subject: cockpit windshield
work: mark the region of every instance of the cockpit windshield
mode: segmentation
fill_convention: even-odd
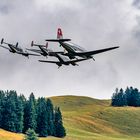
[[[77,52],[82,52],[87,51],[78,45],[71,42],[67,42],[68,45],[71,46],[72,49]]]

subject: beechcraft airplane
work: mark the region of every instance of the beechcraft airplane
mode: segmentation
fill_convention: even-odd
[[[91,51],[87,51],[84,49],[83,49],[79,46],[71,42],[68,42],[72,40],[70,39],[63,39],[63,34],[61,28],[58,28],[57,35],[57,39],[48,39],[45,41],[57,42],[68,52],[62,54],[66,56],[67,56],[71,59],[77,58],[76,57],[76,56],[84,58],[93,58],[94,60],[93,55],[100,53],[101,53],[115,49],[119,48],[119,46],[108,48],[97,50]]]
[[[4,42],[4,40],[2,37],[1,44],[0,46],[4,48],[9,50],[10,52],[20,54],[29,58],[29,55],[37,56],[41,56],[37,54],[33,54],[29,53],[25,50],[25,51],[20,47],[18,46],[18,42],[15,44],[17,45],[15,45],[8,43]],[[5,44],[9,46],[7,47],[3,46],[2,44]]]
[[[39,51],[38,49],[31,49],[25,48],[29,51],[30,51],[41,54],[42,55],[47,57],[48,56],[56,56],[56,53],[60,53],[61,54],[65,52],[55,52],[50,49],[48,49],[48,43],[47,41],[46,45],[43,45],[35,44],[33,40],[31,43],[31,47],[35,46],[39,47]]]
[[[73,60],[71,60],[63,56],[62,58],[61,54],[57,54],[56,52],[56,57],[57,57],[59,61],[51,61],[41,60],[37,60],[40,62],[53,63],[59,66],[58,67],[58,68],[62,66],[63,65],[70,65],[70,64],[74,66],[76,66],[77,64],[77,66],[79,65],[75,62],[78,62],[83,61],[88,59],[86,58],[79,59]]]

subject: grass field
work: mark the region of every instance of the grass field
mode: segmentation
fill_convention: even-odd
[[[93,99],[88,97],[74,96],[61,96],[57,97],[53,97],[51,98],[53,102],[56,106],[60,106],[63,116],[64,121],[64,125],[67,131],[67,136],[62,140],[140,140],[140,108],[128,107],[111,107],[110,104],[110,100],[101,100]],[[24,135],[12,133],[2,130],[0,130],[0,140],[22,140]],[[40,138],[40,140],[60,140],[59,138],[49,137],[45,138]]]

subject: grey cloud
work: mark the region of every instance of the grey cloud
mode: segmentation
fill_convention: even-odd
[[[140,1],[138,0],[133,0],[133,1],[132,5],[139,9],[140,9]]]
[[[95,56],[95,62],[90,60],[79,63],[80,67],[71,67],[73,66],[59,68],[58,70],[56,65],[46,64],[38,62],[38,59],[44,59],[46,58],[31,57],[29,60],[21,56],[12,54],[1,48],[0,49],[0,89],[14,89],[27,95],[32,91],[39,96],[51,96],[65,94],[85,95],[98,98],[109,98],[116,87],[134,86],[140,88],[139,83],[140,81],[136,73],[140,68],[138,65],[140,56],[139,52],[138,43],[134,35],[134,30],[136,27],[131,26],[131,19],[129,14],[122,9],[130,8],[131,3],[130,4],[121,1],[111,0],[107,1],[103,0],[96,0],[92,1],[86,0],[84,2],[81,0],[73,1],[75,0],[66,0],[64,3],[50,0],[43,1],[31,0],[33,1],[24,0],[26,1],[16,0],[11,2],[7,1],[5,4],[9,10],[7,15],[0,15],[0,20],[1,24],[0,29],[0,38],[4,37],[8,42],[15,43],[18,41],[22,48],[30,47],[31,40],[34,40],[38,43],[44,44],[46,38],[56,38],[56,31],[58,27],[62,27],[64,36],[72,39],[72,41],[80,45],[86,49],[91,50],[120,45],[119,49]],[[62,48],[58,48],[58,45],[54,43],[50,43],[48,46],[54,50],[63,50]],[[55,58],[47,58],[51,60]]]

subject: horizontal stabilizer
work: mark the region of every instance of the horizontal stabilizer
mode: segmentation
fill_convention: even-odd
[[[45,41],[56,42],[60,42],[71,41],[71,39],[48,39]]]

